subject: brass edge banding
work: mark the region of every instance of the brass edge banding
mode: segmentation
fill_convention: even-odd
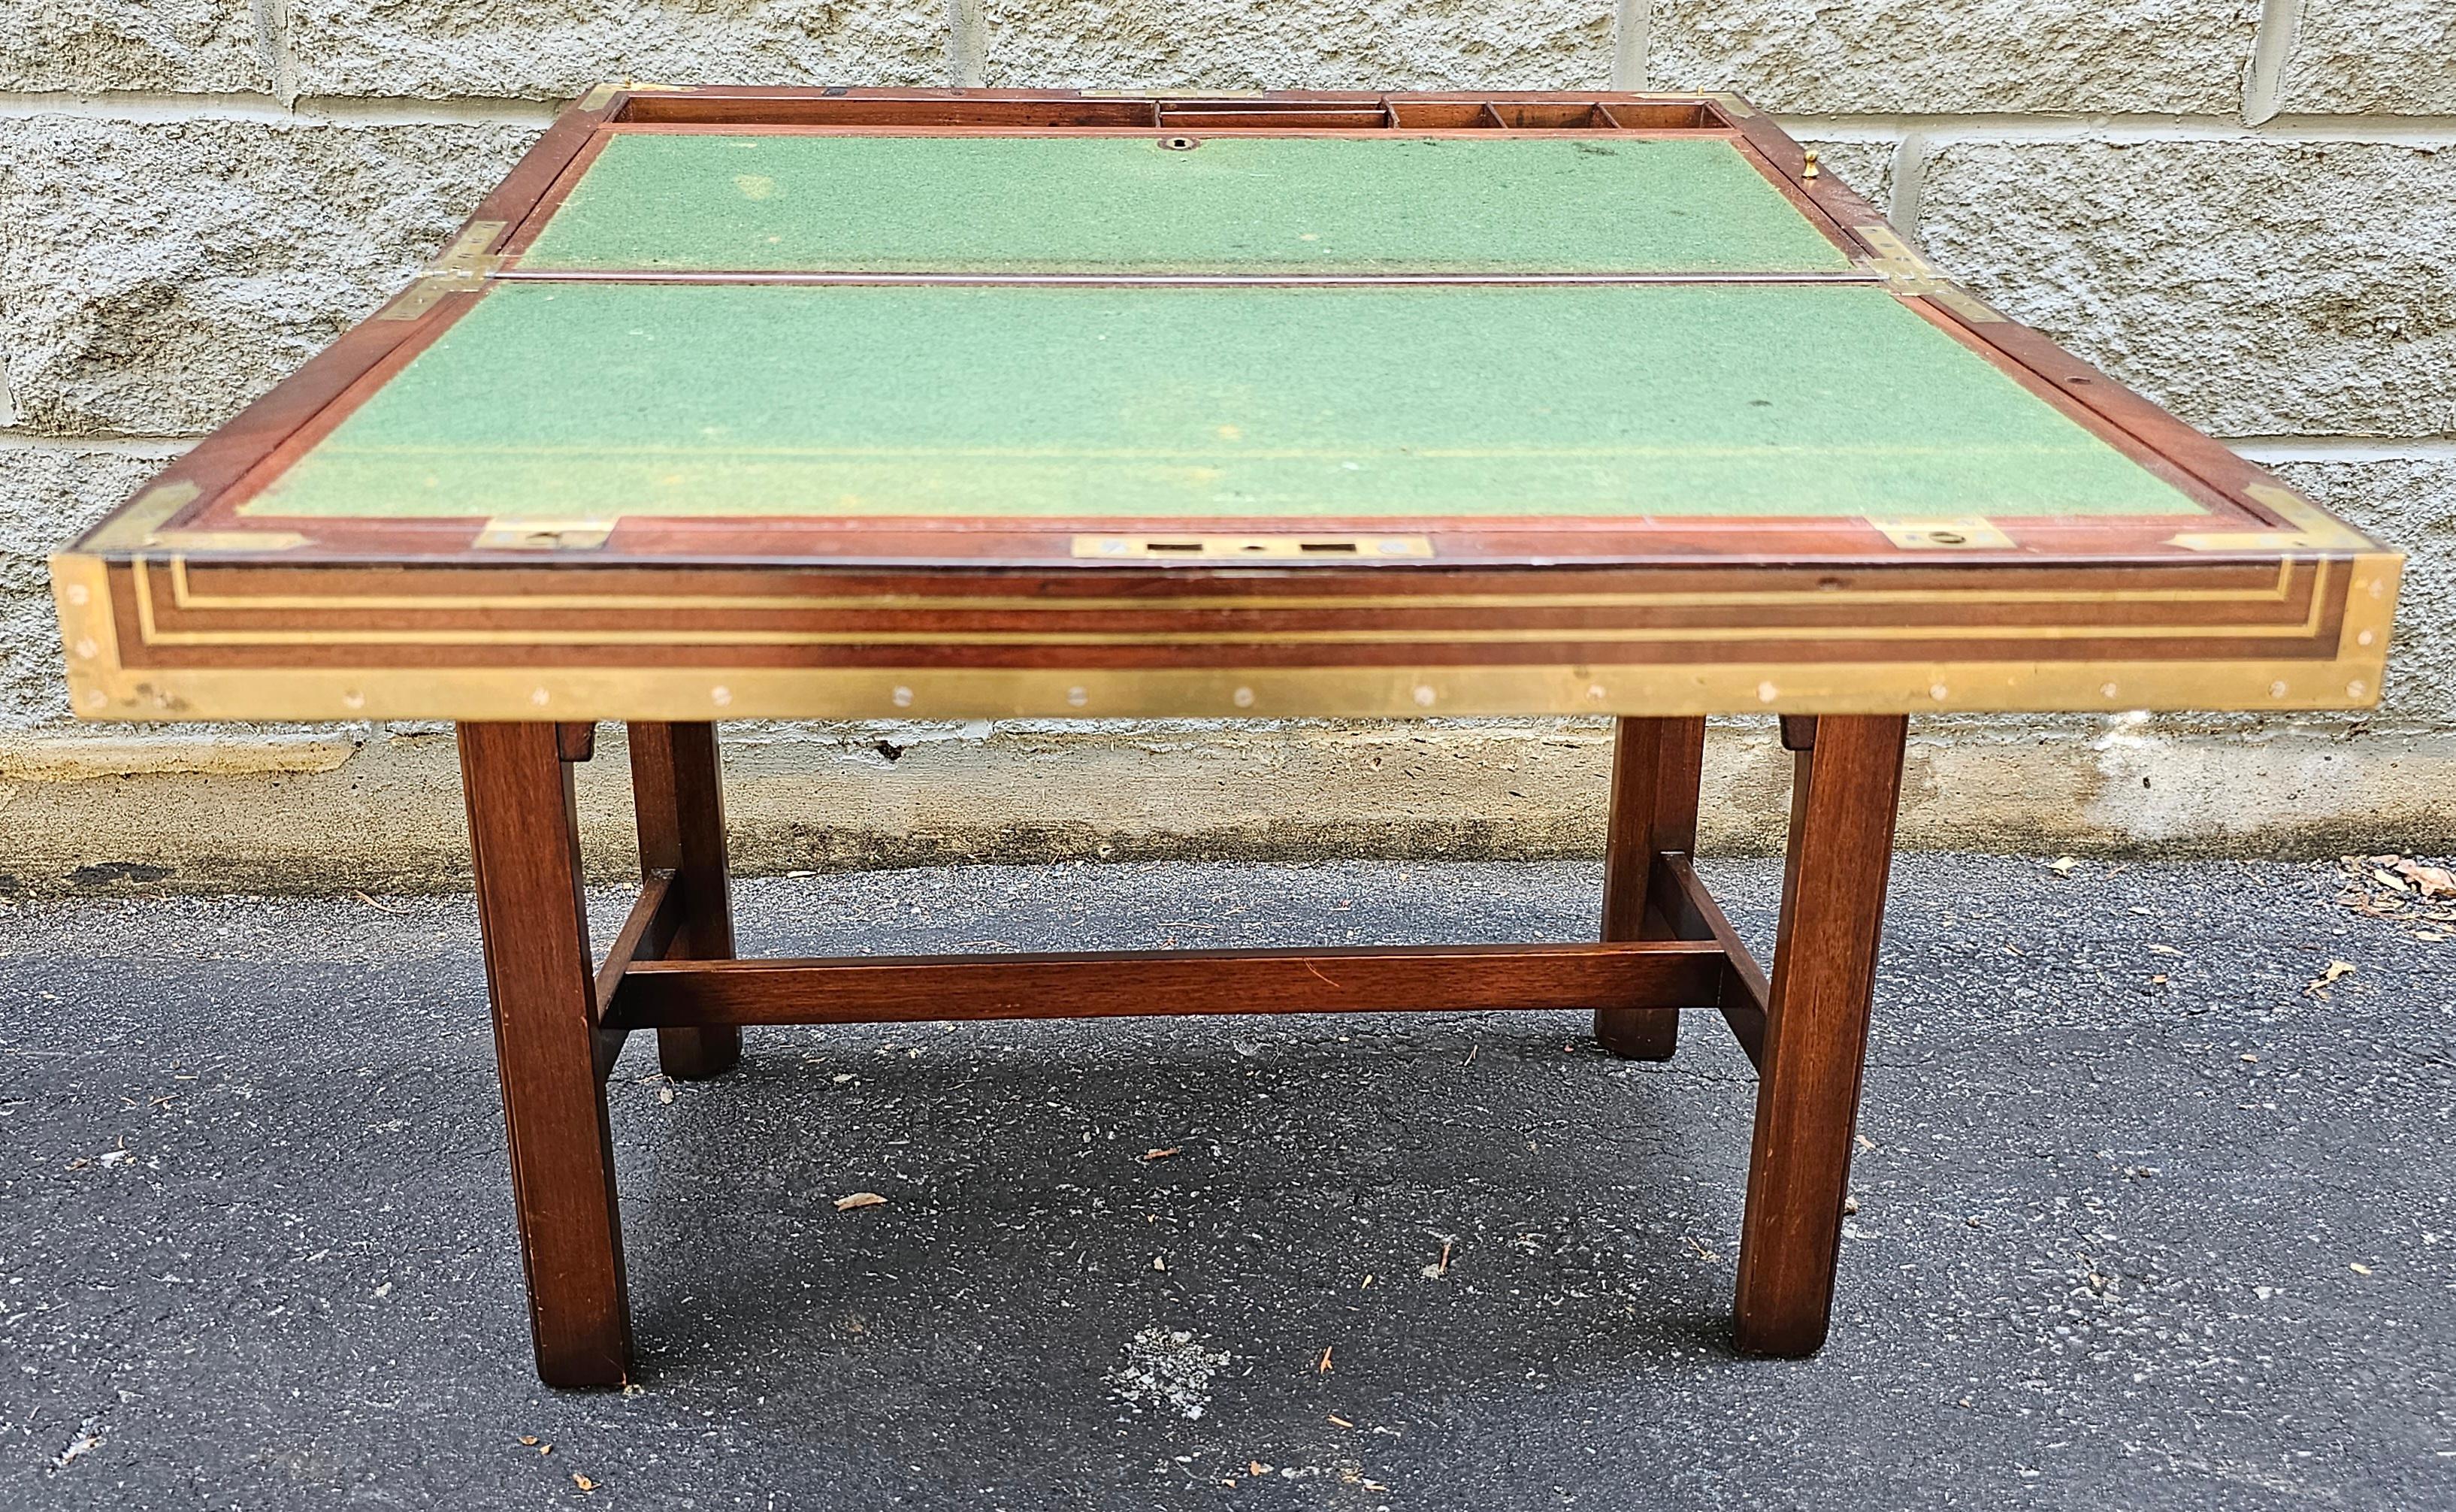
[[[583,112],[602,111],[619,95],[625,92],[686,92],[689,87],[673,85],[640,82],[627,79],[604,81],[595,86],[577,102],[577,109]]]
[[[2383,688],[2386,672],[2386,655],[2393,637],[2393,621],[2405,559],[2396,553],[2373,551],[2359,555],[2354,562],[2340,628],[2339,665],[2348,672],[2347,696],[2359,697],[2354,688],[2366,685],[2369,696],[2376,698]]]
[[[240,554],[255,552],[278,552],[297,549],[307,544],[307,537],[294,532],[242,530],[164,529],[153,533],[149,544],[173,551],[194,551]]]
[[[118,650],[107,566],[99,558],[76,553],[60,553],[49,558],[49,567],[64,649],[72,711],[83,718],[102,717],[119,700],[115,690],[124,678]]]
[[[85,682],[79,714],[100,720],[698,720],[713,718],[1310,718],[1525,717],[1577,714],[1678,716],[1738,712],[1850,713],[1967,711],[2352,709],[2377,702],[2377,665],[2351,661],[2168,661],[2060,664],[2027,663],[1736,664],[1612,668],[1552,664],[1491,667],[1137,669],[750,668],[428,669],[410,679],[387,669],[152,670],[136,675],[114,667]]]
[[[197,484],[183,480],[157,483],[146,489],[96,529],[84,544],[87,551],[99,553],[140,550],[154,541],[157,533],[178,511],[201,497]]]
[[[2287,530],[2186,532],[2172,538],[2171,544],[2186,549],[2209,551],[2244,550],[2278,550],[2374,552],[2378,544],[2288,488],[2269,482],[2257,482],[2244,486],[2243,494],[2275,513],[2287,523]]]

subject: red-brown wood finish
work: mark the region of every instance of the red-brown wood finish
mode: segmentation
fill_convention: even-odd
[[[1820,1348],[1828,1330],[1901,775],[1907,720],[1899,716],[1829,716],[1818,719],[1811,747],[1797,754],[1781,915],[1767,1016],[1736,1289],[1735,1338],[1745,1352],[1797,1358]]]
[[[612,1022],[620,1028],[693,1024],[895,1022],[1332,1011],[1498,1011],[1633,1004],[1709,1006],[1717,1001],[1724,956],[1713,941],[1652,940],[1585,945],[1550,944],[1180,951],[1122,951],[644,963],[626,972],[614,997]]]
[[[487,978],[492,1001],[508,1143],[539,1374],[552,1386],[619,1386],[628,1374],[632,1347],[607,1111],[596,1064],[596,1001],[582,881],[572,777],[552,724],[462,724],[459,733]]]
[[[456,260],[189,452],[86,541],[93,575],[62,585],[63,604],[89,604],[128,686],[79,711],[110,718],[215,717],[180,691],[181,674],[328,689],[298,717],[355,717],[369,678],[424,684],[465,671],[519,677],[508,724],[462,723],[460,743],[539,1373],[555,1386],[619,1385],[632,1354],[604,1081],[630,1029],[654,1029],[670,1075],[711,1076],[737,1063],[741,1025],[1159,1013],[1593,1008],[1598,1037],[1625,1056],[1669,1056],[1680,1007],[1716,1007],[1761,1074],[1737,1286],[1737,1343],[1756,1354],[1805,1355],[1827,1334],[1906,727],[1886,678],[1944,707],[1962,695],[1930,667],[2081,667],[2085,690],[2131,707],[2133,667],[2253,664],[2277,698],[2302,666],[2330,666],[2384,636],[2393,575],[2359,581],[2361,538],[2312,527],[2272,478],[2031,331],[1905,267],[1879,213],[1832,174],[1806,177],[1803,148],[1738,99],[1623,93],[1283,92],[1230,99],[835,88],[600,91],[562,117],[476,214]],[[685,130],[947,133],[1619,133],[1727,139],[1856,265],[1843,280],[1879,284],[2008,376],[2177,487],[2204,512],[2155,518],[2005,520],[2002,541],[1947,554],[1912,547],[1872,520],[1543,518],[1143,520],[1094,500],[1079,520],[623,518],[603,540],[547,551],[476,544],[488,518],[343,520],[246,513],[264,486],[508,276],[524,250],[614,133]],[[589,958],[570,765],[594,754],[594,716],[640,721],[744,710],[737,679],[888,669],[1170,674],[1225,669],[1435,673],[1569,667],[1617,725],[1601,943],[735,962],[716,732],[706,723],[630,725],[643,894],[599,968]],[[1851,703],[1749,677],[1740,709],[1844,708],[1781,722],[1797,771],[1774,971],[1762,971],[1693,869],[1704,722],[1604,688],[1618,672],[1763,665],[1866,673]],[[1430,558],[1278,566],[1077,558],[1078,533],[1290,533],[1424,536]],[[543,685],[553,672],[609,674],[624,697],[592,699]],[[2332,674],[2355,704],[2377,691],[2367,665]],[[625,708],[651,677],[690,698]]]
[[[1670,719],[1624,718],[1617,720],[1607,841],[1602,938],[1610,941],[1668,937],[1648,908],[1648,888],[1659,853],[1692,853],[1695,848],[1705,725],[1703,718]],[[1676,1009],[1597,1009],[1593,1030],[1600,1043],[1625,1059],[1668,1060],[1676,1049],[1679,1016]]]
[[[1764,971],[1694,869],[1691,856],[1665,852],[1655,857],[1654,906],[1664,922],[1667,938],[1713,941],[1724,952],[1723,977],[1716,1006],[1751,1064],[1762,1068],[1767,1005],[1770,995],[1770,983]]]
[[[665,960],[727,960],[734,955],[719,747],[713,724],[636,724],[628,727],[643,874],[670,871],[681,893],[681,929],[662,953]],[[741,1056],[741,1032],[736,1026],[669,1027],[659,1030],[659,1062],[665,1074],[685,1080],[710,1077],[734,1068]]]

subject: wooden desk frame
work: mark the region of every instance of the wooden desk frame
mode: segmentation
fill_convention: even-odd
[[[434,265],[396,299],[164,472],[51,564],[75,712],[96,720],[456,720],[539,1369],[550,1385],[617,1386],[633,1361],[604,1080],[631,1030],[654,1030],[669,1074],[712,1077],[737,1064],[743,1025],[1193,1013],[1590,1009],[1601,1042],[1626,1057],[1670,1056],[1682,1010],[1716,1009],[1761,1074],[1734,1305],[1741,1350],[1804,1356],[1826,1338],[1910,711],[2362,708],[2377,702],[2402,561],[2230,452],[1950,282],[1769,118],[1731,95],[1295,92],[1229,100],[1073,92],[602,87],[563,113]],[[1259,562],[1099,555],[1099,539],[1187,532],[1186,520],[649,516],[562,522],[258,515],[249,501],[479,301],[523,280],[895,282],[874,273],[580,273],[522,266],[539,230],[616,133],[759,129],[943,134],[1612,134],[1724,139],[1835,247],[1844,269],[1816,275],[1627,274],[1606,282],[1844,282],[1878,288],[2188,498],[2171,517],[1940,520],[1564,517],[1203,521],[1201,532],[1291,538]],[[716,727],[717,718],[1420,718],[1427,715],[1617,718],[1607,876],[1595,943],[748,961],[734,958]],[[1770,975],[1747,951],[1692,868],[1706,715],[1778,711],[1797,764],[1779,932]],[[603,963],[591,959],[571,773],[605,720],[629,724],[643,892]],[[1302,562],[1320,534],[1422,538],[1422,551]]]

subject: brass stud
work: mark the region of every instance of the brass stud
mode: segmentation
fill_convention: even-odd
[[[1803,180],[1812,181],[1820,177],[1819,153],[1815,149],[1806,150],[1804,163],[1800,175]]]

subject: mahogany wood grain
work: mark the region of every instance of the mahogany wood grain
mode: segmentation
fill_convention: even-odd
[[[1750,1060],[1762,1071],[1764,1035],[1770,987],[1766,974],[1697,874],[1688,856],[1666,852],[1655,859],[1653,892],[1655,905],[1673,938],[1713,940],[1723,950],[1726,958],[1717,1008]]]
[[[1642,1004],[1706,1007],[1717,1001],[1722,950],[1711,942],[1643,942],[1235,950],[1021,953],[985,955],[641,963],[625,974],[615,995],[613,1023],[627,1028],[700,1024],[849,1023],[1333,1011],[1491,1011]]]
[[[1607,846],[1602,939],[1615,942],[1660,936],[1648,915],[1648,888],[1659,853],[1690,853],[1695,847],[1705,722],[1700,718],[1663,719],[1623,718],[1617,721]],[[1672,1009],[1598,1008],[1593,1026],[1598,1042],[1625,1059],[1668,1060],[1676,1048],[1679,1013]]]
[[[727,960],[735,954],[718,742],[713,724],[637,724],[628,726],[643,872],[670,871],[680,897],[679,930],[662,955],[668,960]],[[713,1027],[667,1027],[659,1031],[659,1065],[668,1076],[691,1080],[721,1074],[740,1062],[741,1030],[727,1025]]]
[[[1797,1358],[1816,1351],[1827,1336],[1897,805],[1907,722],[1902,716],[1826,716],[1819,720],[1813,749],[1798,754],[1776,954],[1770,985],[1736,1289],[1735,1341],[1744,1352]]]
[[[608,1075],[628,1033],[609,1021],[614,993],[624,973],[634,963],[664,958],[680,930],[683,896],[670,870],[651,870],[645,876],[640,895],[598,968],[593,984],[597,1026],[596,1046],[597,1073],[601,1080]]]
[[[570,766],[563,759],[554,724],[461,724],[459,740],[515,1192],[539,1374],[549,1385],[607,1387],[624,1383],[632,1348],[607,1111],[596,1067],[596,1012]]]

